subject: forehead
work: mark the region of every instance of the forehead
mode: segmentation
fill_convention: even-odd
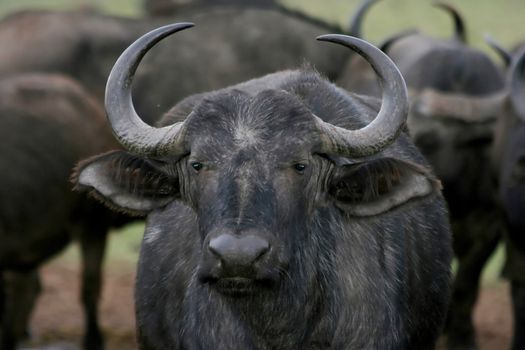
[[[190,141],[192,152],[196,150],[213,152],[218,150],[222,152],[245,151],[253,150],[257,151],[266,150],[273,151],[280,148],[280,154],[295,153],[308,148],[315,140],[316,135],[312,113],[303,102],[293,95],[284,91],[268,90],[253,96],[234,90],[205,99],[194,109],[193,117],[188,122],[187,136]]]

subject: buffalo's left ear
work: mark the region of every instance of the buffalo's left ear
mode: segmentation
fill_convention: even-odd
[[[441,189],[441,184],[426,168],[416,164],[393,158],[382,158],[355,164],[344,165],[337,168],[330,184],[329,193],[335,200],[337,206],[349,214],[356,216],[371,216],[379,214],[401,205],[413,199],[427,196]]]

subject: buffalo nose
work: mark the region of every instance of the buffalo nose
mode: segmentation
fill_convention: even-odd
[[[251,278],[253,271],[253,264],[267,253],[270,248],[269,242],[263,238],[251,235],[238,237],[230,234],[223,234],[210,240],[209,245],[209,250],[221,261],[223,273],[228,277],[242,277]]]

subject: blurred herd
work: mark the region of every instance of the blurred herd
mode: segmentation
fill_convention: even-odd
[[[362,29],[365,18],[379,0],[366,0],[356,8],[347,28],[331,24],[271,0],[144,0],[145,17],[135,19],[115,17],[91,11],[19,11],[0,20],[0,222],[0,350],[11,350],[28,335],[28,321],[39,290],[38,267],[61,251],[74,239],[80,243],[82,255],[82,302],[85,314],[84,349],[104,349],[104,340],[98,317],[103,261],[108,230],[140,218],[110,210],[95,200],[73,190],[70,178],[78,161],[122,147],[114,139],[104,114],[104,91],[107,78],[117,58],[139,35],[167,23],[194,22],[197,28],[165,40],[146,55],[134,78],[133,99],[138,114],[150,125],[157,125],[162,116],[176,103],[191,95],[217,89],[277,71],[305,66],[314,68],[337,85],[352,93],[382,97],[374,72],[364,59],[348,50],[312,40],[320,34],[341,33],[363,38]],[[397,65],[407,84],[410,103],[409,117],[404,130],[427,159],[442,183],[452,225],[454,254],[458,262],[444,331],[449,349],[476,349],[472,312],[478,295],[482,268],[501,241],[505,242],[506,256],[504,275],[510,280],[514,322],[513,350],[525,349],[525,43],[518,43],[512,48],[506,48],[487,35],[487,43],[496,51],[493,57],[469,45],[466,34],[469,29],[458,10],[449,4],[441,2],[432,4],[451,16],[454,34],[447,38],[433,38],[407,24],[407,30],[392,33],[377,45]]]

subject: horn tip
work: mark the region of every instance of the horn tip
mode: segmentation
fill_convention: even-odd
[[[177,26],[178,28],[183,29],[194,27],[196,25],[192,22],[181,22],[179,23],[173,24],[173,26]]]
[[[338,34],[327,34],[316,37],[316,40],[320,41],[336,43],[353,49],[368,44],[365,40],[352,36],[348,35]]]
[[[176,22],[178,23],[174,23],[166,25],[157,29],[157,32],[161,32],[160,31],[164,32],[171,33],[183,30],[189,28],[193,27],[196,25],[194,23],[190,22]]]
[[[157,42],[167,36],[175,33],[195,26],[195,24],[191,22],[178,22],[176,23],[168,24],[153,30],[150,32],[144,35],[144,37],[154,37],[157,39],[152,41],[153,45]]]
[[[358,38],[352,36],[340,34],[325,34],[317,37],[316,36],[316,40],[321,41],[336,42],[340,42],[349,40],[358,39]]]

